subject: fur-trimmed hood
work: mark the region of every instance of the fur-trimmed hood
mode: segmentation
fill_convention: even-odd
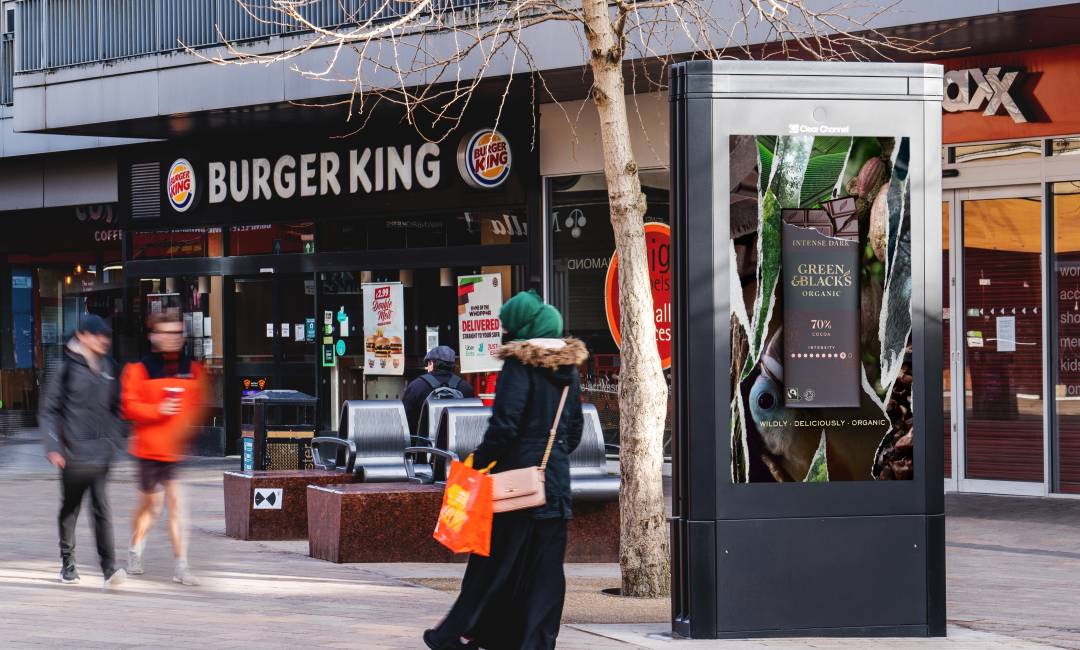
[[[496,354],[501,359],[513,358],[525,365],[554,371],[564,366],[576,367],[588,359],[589,354],[585,345],[581,340],[571,337],[561,339],[533,339],[508,343],[500,347]]]

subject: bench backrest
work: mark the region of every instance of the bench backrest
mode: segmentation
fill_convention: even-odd
[[[443,412],[448,408],[467,407],[483,407],[483,402],[478,398],[447,399],[426,399],[419,422],[417,436],[426,436],[433,444],[437,446],[438,434]]]
[[[570,468],[572,476],[595,475],[606,475],[606,456],[602,426],[597,408],[594,404],[582,402],[583,428],[581,441],[570,457]]]
[[[389,480],[400,474],[400,480],[406,480],[403,451],[410,445],[410,434],[404,404],[399,400],[350,400],[343,404],[339,428],[339,436],[351,440],[356,448],[355,468],[364,475],[362,480],[373,480]]]

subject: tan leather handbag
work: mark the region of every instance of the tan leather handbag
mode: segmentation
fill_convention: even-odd
[[[568,386],[563,389],[559,405],[550,432],[542,462],[537,466],[518,469],[492,474],[493,510],[496,513],[506,512],[542,506],[546,503],[545,484],[545,472],[556,435],[557,429],[568,393]]]

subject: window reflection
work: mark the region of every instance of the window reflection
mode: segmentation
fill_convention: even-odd
[[[606,184],[603,173],[549,178],[551,192],[552,266],[551,301],[563,314],[566,333],[582,339],[590,350],[590,358],[582,376],[583,399],[596,405],[607,443],[618,444],[619,410],[617,392],[620,370],[620,354],[609,325],[605,305],[605,282],[609,265],[615,250],[614,237],[610,223]],[[642,186],[647,198],[646,222],[668,223],[669,175],[666,169],[641,172]],[[670,440],[671,402],[669,390],[669,415],[664,441]],[[670,370],[665,372],[670,386]]]

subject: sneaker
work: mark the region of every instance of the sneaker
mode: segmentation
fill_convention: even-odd
[[[78,584],[80,579],[74,560],[65,559],[59,577],[60,581],[64,584]]]
[[[144,569],[142,555],[141,553],[134,550],[130,550],[126,572],[129,575],[140,575],[144,574]]]
[[[104,589],[113,589],[123,584],[127,576],[127,572],[122,568],[109,570],[105,574]]]
[[[192,574],[186,561],[181,561],[177,563],[173,581],[186,586],[197,586],[200,584],[198,579]]]

